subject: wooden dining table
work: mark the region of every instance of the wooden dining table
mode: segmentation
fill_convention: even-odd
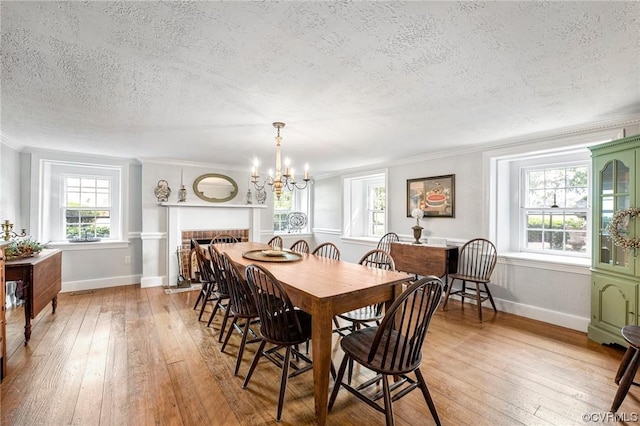
[[[332,347],[333,316],[372,304],[384,302],[390,305],[403,290],[402,284],[411,281],[415,276],[403,272],[383,270],[349,262],[320,257],[309,254],[303,254],[301,260],[292,262],[264,261],[255,261],[243,257],[243,253],[254,250],[264,250],[272,248],[264,243],[247,242],[230,244],[215,244],[221,253],[225,253],[239,266],[243,268],[250,264],[259,264],[269,270],[284,286],[293,304],[312,315],[312,350],[315,410],[317,423],[323,426],[326,422]]]

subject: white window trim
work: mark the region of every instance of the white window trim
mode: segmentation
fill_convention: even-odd
[[[104,157],[99,164],[91,161],[83,161],[84,156],[75,156],[76,160],[68,158],[74,158],[73,154],[53,152],[44,150],[31,152],[30,166],[31,185],[29,193],[29,222],[32,230],[31,234],[38,240],[48,243],[53,247],[64,249],[79,250],[89,248],[117,248],[126,247],[129,243],[127,236],[128,224],[129,198],[128,184],[129,178],[129,161]],[[62,164],[77,165],[100,168],[116,168],[120,170],[120,179],[119,186],[121,203],[119,207],[120,219],[119,235],[112,235],[112,239],[91,243],[69,243],[65,241],[50,242],[43,236],[47,235],[46,226],[48,228],[46,212],[50,204],[51,190],[46,188],[48,184],[45,171],[46,165],[55,163]]]
[[[380,239],[368,235],[367,227],[368,219],[364,218],[364,224],[358,228],[363,230],[354,231],[353,226],[354,222],[353,217],[359,215],[366,216],[368,212],[366,189],[358,196],[355,192],[353,182],[360,182],[371,181],[375,179],[383,179],[385,188],[389,188],[388,181],[388,169],[371,170],[371,171],[348,175],[342,177],[343,199],[343,217],[342,240],[356,241],[358,240],[367,242]],[[388,191],[385,191],[385,204],[387,207],[385,210],[385,233],[387,232],[389,220],[388,214],[389,210],[388,205]],[[364,213],[360,211],[357,209],[364,209]]]

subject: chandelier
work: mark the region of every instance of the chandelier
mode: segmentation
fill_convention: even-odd
[[[294,169],[290,166],[290,162],[288,158],[285,159],[285,167],[283,173],[281,162],[281,146],[282,138],[280,135],[280,129],[284,127],[286,123],[280,122],[274,122],[273,127],[277,129],[277,134],[275,138],[276,144],[276,156],[275,175],[272,169],[269,168],[268,175],[261,184],[259,181],[258,160],[255,158],[252,170],[251,181],[257,190],[262,191],[266,185],[270,186],[276,197],[279,200],[284,190],[292,191],[295,189],[305,189],[310,181],[309,172],[309,164],[305,164],[303,183],[297,182],[294,176]]]

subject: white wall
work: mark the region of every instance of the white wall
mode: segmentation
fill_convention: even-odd
[[[19,199],[20,189],[20,157],[18,152],[6,145],[0,143],[0,170],[2,170],[0,177],[0,221],[10,220],[14,225],[14,229],[19,233],[22,228],[26,228],[26,224],[22,219],[20,215]]]

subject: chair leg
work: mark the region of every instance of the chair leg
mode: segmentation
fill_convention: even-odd
[[[640,364],[640,350],[634,348],[634,352],[633,357],[629,365],[623,375],[619,386],[617,391],[610,411],[614,413],[617,411],[627,394],[630,387],[633,382],[636,373]]]
[[[335,380],[334,385],[330,398],[328,407],[328,411],[331,411],[339,390],[342,384],[342,382],[347,365],[349,358],[349,356],[345,354],[341,363]]]
[[[445,310],[448,300],[449,299],[452,287],[455,280],[456,279],[452,279],[451,283],[447,287],[442,308],[443,312]]]
[[[207,323],[207,327],[211,327],[210,326],[215,316],[220,305],[221,299],[218,298],[218,299],[214,301],[214,307],[210,315],[209,319]]]
[[[204,293],[205,295],[208,290],[208,287],[209,283],[202,283],[202,287],[196,300],[193,309],[196,310],[198,306],[198,305],[202,299]]]
[[[220,350],[220,352],[224,352],[224,350],[232,333],[233,333],[235,323],[236,325],[238,318],[239,317],[234,317],[234,318],[227,332],[227,334],[223,344]]]
[[[283,362],[281,380],[279,395],[277,413],[276,421],[281,421],[281,417],[284,399],[288,378],[288,374],[290,359],[291,350],[291,346],[287,346]]]
[[[478,317],[480,322],[482,322],[482,301],[480,291],[480,283],[477,282],[475,283],[476,287],[476,300],[478,311]]]
[[[386,426],[393,426],[394,422],[392,404],[389,386],[388,379],[388,375],[382,375],[382,379],[384,400],[386,420]]]
[[[230,301],[225,309],[225,313],[223,318],[223,322],[220,330],[219,337],[219,342],[222,342],[223,335],[226,328],[226,324],[229,317],[230,307]]]
[[[464,302],[466,291],[466,281],[464,280],[462,281],[461,294],[460,292],[462,307],[464,307]]]
[[[213,285],[210,285],[207,289],[207,291],[204,297],[200,311],[199,315],[198,320],[201,321],[206,307],[207,302],[209,302],[213,287]]]
[[[260,344],[260,345],[257,351],[251,364],[243,385],[243,389],[247,387],[251,377],[257,365],[259,360],[262,355],[264,348],[267,342],[264,339]]]
[[[483,283],[485,288],[485,291],[488,297],[493,308],[494,312],[497,312],[496,306],[494,302],[493,298],[487,284],[485,283]]]
[[[441,424],[436,408],[429,391],[425,380],[419,368],[415,370],[415,372],[417,378],[424,397],[436,424],[436,425],[440,426]]]
[[[615,384],[619,384],[620,380],[624,374],[636,350],[633,346],[630,345],[625,352],[622,359],[614,380]]]
[[[234,376],[237,376],[241,364],[246,343],[251,323],[251,319],[247,317],[242,337],[240,346],[238,351],[235,369],[234,372]],[[233,328],[233,326],[230,330],[230,333]],[[234,322],[237,320],[234,318]]]

